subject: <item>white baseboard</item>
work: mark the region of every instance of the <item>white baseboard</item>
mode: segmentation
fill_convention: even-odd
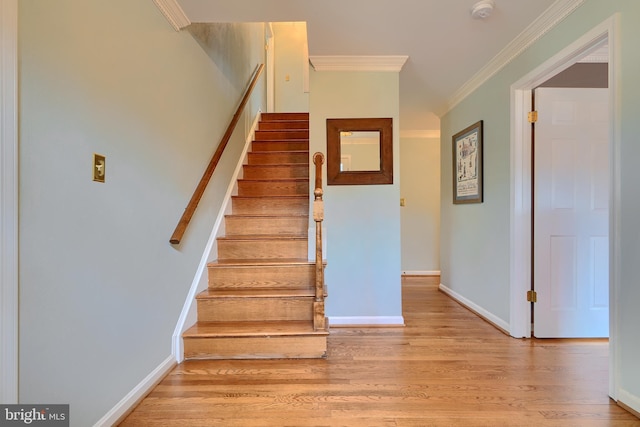
[[[170,355],[144,379],[137,385],[119,402],[105,415],[93,426],[95,427],[111,427],[121,421],[149,392],[154,387],[177,365],[175,355]]]
[[[348,316],[344,317],[340,316],[329,316],[329,327],[370,326],[376,326],[380,327],[389,326],[403,326],[405,325],[403,316]]]
[[[426,271],[418,270],[409,270],[405,271],[402,271],[402,275],[405,276],[440,276],[441,272],[438,270],[424,270]]]
[[[637,396],[621,388],[618,392],[618,403],[634,411],[636,416],[640,413],[640,396]]]
[[[438,288],[443,292],[462,305],[475,313],[508,335],[510,330],[510,325],[506,322],[456,292],[441,283]]]

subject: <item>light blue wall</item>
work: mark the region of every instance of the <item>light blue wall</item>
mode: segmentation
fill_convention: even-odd
[[[264,25],[221,26],[208,55],[187,31],[175,32],[151,1],[100,0],[19,1],[20,109],[20,366],[19,379],[21,403],[70,403],[72,426],[92,426],[141,381],[171,355],[171,336],[245,139],[245,126],[264,104],[264,84],[259,85],[238,130],[233,137],[181,245],[174,248],[167,242],[227,125],[257,63],[264,62]],[[92,182],[92,153],[106,155],[106,184]]]
[[[393,117],[394,137],[394,183],[390,185],[339,185],[325,186],[325,223],[327,269],[325,277],[329,292],[326,311],[329,317],[372,317],[401,316],[400,256],[401,252],[400,242],[399,121],[399,74],[388,72],[312,72],[310,78],[310,152],[326,152],[326,118]]]
[[[510,161],[510,86],[522,77],[596,26],[616,13],[620,13],[620,33],[621,59],[620,63],[621,151],[621,197],[620,272],[621,292],[616,301],[620,319],[620,328],[618,332],[619,360],[615,374],[620,378],[619,391],[625,403],[640,411],[640,336],[636,331],[640,321],[640,313],[637,309],[640,298],[636,267],[640,256],[640,186],[636,184],[640,147],[637,136],[640,132],[640,121],[636,120],[640,113],[640,84],[637,78],[640,73],[640,56],[638,52],[640,29],[636,21],[640,15],[640,2],[633,0],[586,0],[583,5],[442,118],[442,215],[441,244],[442,282],[466,298],[507,322],[509,321],[509,242],[508,238]],[[475,205],[453,205],[451,201],[451,135],[480,119],[484,120],[485,203]]]

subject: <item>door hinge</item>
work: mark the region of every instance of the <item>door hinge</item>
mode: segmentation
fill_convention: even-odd
[[[530,290],[531,291],[527,291],[527,301],[530,302],[536,303],[537,301],[537,292]]]
[[[532,111],[528,113],[528,122],[531,123],[536,123],[538,119],[538,112],[536,111]]]

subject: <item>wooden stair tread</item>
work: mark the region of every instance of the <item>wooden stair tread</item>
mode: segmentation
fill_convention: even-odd
[[[250,154],[254,155],[273,154],[309,154],[309,150],[273,150],[275,151],[261,152],[251,152]]]
[[[307,321],[263,321],[259,322],[198,322],[184,332],[183,338],[190,339],[224,337],[280,336],[321,335],[328,335],[328,331],[324,330],[314,331],[312,323]]]
[[[291,177],[289,178],[246,178],[238,179],[238,182],[308,182],[310,178],[306,177],[298,178],[300,177]],[[266,165],[259,165],[262,166],[268,166]],[[258,197],[263,197],[262,195]]]
[[[237,214],[232,213],[230,214],[226,214],[225,217],[232,217],[248,219],[255,218],[265,219],[266,218],[273,218],[296,219],[307,218],[310,216],[307,214],[267,214],[269,213],[262,214],[258,213],[254,214],[246,213],[245,214],[241,213]]]
[[[231,235],[221,236],[217,238],[217,240],[224,241],[236,241],[243,240],[241,241],[253,240],[257,241],[272,240],[307,240],[308,238],[307,234],[301,235],[273,234],[254,234],[252,235]]]
[[[196,299],[205,299],[242,298],[284,298],[315,297],[315,289],[309,287],[304,288],[294,289],[253,289],[249,288],[231,289],[207,289],[199,293],[196,297]]]
[[[208,263],[208,268],[236,266],[240,267],[263,266],[287,266],[310,265],[314,265],[316,263],[305,258],[283,258],[281,259],[241,259],[219,260]]]
[[[237,196],[231,196],[236,199],[267,199],[271,200],[275,199],[292,200],[304,199],[308,199],[310,197],[307,195],[299,195],[249,195]]]
[[[308,168],[308,163],[278,163],[274,164],[247,164],[243,165],[244,167],[253,168],[264,168],[285,167],[291,167]]]
[[[309,142],[309,138],[290,138],[268,139],[261,139],[258,137],[251,142],[266,143],[279,143],[283,142],[288,143],[295,143],[300,142],[307,143]],[[281,151],[289,151],[287,150],[278,150]],[[299,150],[294,150],[297,151],[301,151]]]

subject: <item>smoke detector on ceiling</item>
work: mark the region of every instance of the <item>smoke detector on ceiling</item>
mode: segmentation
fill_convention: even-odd
[[[471,12],[472,17],[478,19],[484,19],[488,18],[491,14],[495,6],[494,0],[483,0],[478,2],[472,7]]]

